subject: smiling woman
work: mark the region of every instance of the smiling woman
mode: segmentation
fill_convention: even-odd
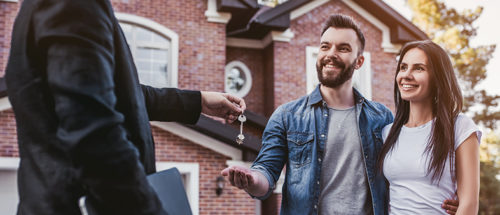
[[[476,214],[478,209],[479,185],[479,166],[478,145],[482,134],[472,120],[464,115],[460,114],[462,110],[462,95],[449,58],[445,51],[438,45],[430,41],[415,41],[407,44],[402,48],[395,79],[394,86],[396,109],[396,115],[394,123],[386,126],[382,132],[385,143],[381,151],[378,164],[379,169],[388,180],[390,196],[389,207],[390,214],[398,214],[403,211],[415,214],[446,214],[445,210],[441,208],[442,202],[447,199],[454,199],[458,196],[460,203],[456,214]]]

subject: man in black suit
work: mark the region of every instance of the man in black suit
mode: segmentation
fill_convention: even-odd
[[[9,98],[16,116],[19,148],[21,161],[18,173],[18,181],[20,200],[18,215],[60,215],[79,214],[78,199],[85,194],[101,214],[137,215],[144,214],[165,214],[156,195],[146,180],[146,175],[155,172],[154,145],[149,120],[195,123],[201,113],[221,117],[231,122],[245,110],[245,104],[242,99],[221,93],[192,91],[165,88],[161,89],[140,85],[132,56],[118,22],[115,17],[109,0],[24,0],[14,25],[10,55],[6,75]]]

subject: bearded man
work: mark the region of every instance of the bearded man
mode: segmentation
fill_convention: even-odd
[[[232,185],[244,190],[253,197],[259,199],[266,199],[274,190],[282,169],[286,164],[286,173],[282,193],[281,214],[347,214],[380,215],[387,214],[387,206],[386,183],[384,177],[376,169],[376,161],[382,144],[381,129],[394,120],[391,111],[382,104],[365,99],[352,85],[352,78],[354,71],[360,68],[364,61],[363,54],[365,39],[359,27],[350,17],[342,15],[333,15],[326,21],[322,30],[319,51],[316,64],[318,77],[320,83],[311,94],[278,107],[270,118],[263,135],[261,150],[251,168],[232,166],[222,170],[221,174],[227,176]],[[449,202],[444,206],[453,211],[453,207],[458,202]]]

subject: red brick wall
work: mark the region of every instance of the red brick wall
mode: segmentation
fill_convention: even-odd
[[[248,109],[259,114],[264,115],[264,84],[264,63],[263,50],[254,49],[240,48],[228,47],[226,51],[226,64],[232,61],[237,60],[243,62],[249,69],[251,73],[252,77],[252,86],[248,95],[244,97]]]
[[[265,97],[264,98],[265,103],[264,104],[264,109],[265,115],[266,117],[270,117],[274,110],[275,103],[274,102],[275,95],[274,90],[275,81],[274,80],[274,45],[272,44],[266,47],[263,51],[264,51],[264,86]]]
[[[372,94],[373,100],[380,102],[393,108],[392,95],[392,85],[393,75],[396,65],[394,53],[385,53],[381,47],[382,32],[368,21],[340,1],[330,1],[304,15],[301,16],[291,21],[291,30],[295,35],[290,43],[278,42],[274,42],[274,79],[274,91],[275,95],[274,108],[282,104],[300,97],[306,94],[306,54],[305,50],[306,46],[319,46],[320,35],[323,23],[330,15],[337,13],[349,15],[353,17],[359,24],[366,38],[365,52],[371,52],[372,81]]]
[[[252,200],[245,192],[233,187],[226,181],[225,188],[220,196],[217,196],[215,191],[216,185],[215,180],[220,175],[220,171],[227,167],[226,162],[229,158],[214,151],[200,146],[180,137],[155,127],[152,128],[156,144],[156,153],[157,161],[180,162],[188,162],[199,163],[199,179],[200,197],[199,202],[200,214],[255,214],[255,208],[256,200]]]
[[[147,1],[135,0],[112,0],[113,6],[116,12],[126,13],[135,15],[150,19],[177,33],[179,37],[178,87],[184,89],[222,91],[224,90],[224,72],[226,51],[225,50],[225,24],[208,22],[204,14],[207,9],[207,0],[188,0],[176,1],[154,0]]]
[[[7,63],[9,54],[11,35],[13,24],[19,8],[19,3],[13,2],[6,2],[0,1],[0,77],[3,77]]]
[[[12,110],[6,110],[0,112],[0,157],[19,157],[19,152],[17,142],[17,136],[16,125],[14,117],[14,114]]]
[[[274,109],[280,105],[306,95],[306,78],[305,55],[305,46],[296,42],[294,37],[290,43],[282,42],[273,42],[274,48]]]

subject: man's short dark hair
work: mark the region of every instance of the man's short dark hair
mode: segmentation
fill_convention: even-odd
[[[351,29],[355,31],[359,41],[360,41],[360,48],[358,52],[358,55],[362,54],[364,49],[365,43],[365,39],[363,34],[358,25],[352,18],[352,17],[340,14],[335,14],[330,16],[324,24],[321,34],[321,37],[327,29],[331,27],[336,28],[346,28]]]

